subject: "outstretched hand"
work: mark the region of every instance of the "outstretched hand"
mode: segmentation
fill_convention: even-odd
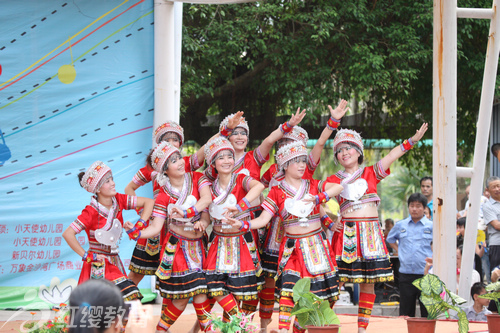
[[[334,110],[331,106],[332,105],[328,105],[330,112],[332,118],[339,120],[344,116],[346,112],[350,110],[348,106],[348,102],[346,100],[342,99],[339,104]]]
[[[184,213],[183,210],[176,206],[173,206],[171,209],[171,218],[182,218],[184,217]]]
[[[299,107],[294,115],[293,114],[289,122],[290,126],[295,126],[299,124],[303,119],[305,117],[306,111],[304,108],[301,112]]]
[[[244,112],[243,111],[239,111],[235,113],[233,117],[229,118],[228,121],[227,127],[232,130],[233,129],[237,127],[245,118],[243,116]]]
[[[200,220],[195,223],[193,228],[195,229],[193,230],[197,230],[201,232],[204,232],[208,226],[209,225],[207,225],[202,221]]]
[[[427,130],[428,128],[428,123],[423,123],[421,127],[416,131],[415,135],[411,138],[414,143],[417,143],[423,136]]]
[[[235,206],[229,206],[224,208],[225,212],[223,214],[224,216],[228,216],[231,217],[238,213],[239,212],[237,207]]]
[[[232,226],[232,227],[240,229],[243,225],[242,222],[234,218],[230,217],[227,215],[225,215],[226,221],[226,223]]]
[[[134,224],[129,221],[126,221],[125,223],[124,221],[123,228],[127,231],[133,228],[134,226]]]

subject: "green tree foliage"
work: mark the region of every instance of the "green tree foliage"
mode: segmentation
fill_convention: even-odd
[[[428,0],[356,1],[322,0],[270,0],[236,5],[210,5],[184,4],[182,71],[182,123],[188,136],[201,143],[212,135],[215,127],[200,133],[200,123],[205,121],[207,115],[220,114],[219,119],[232,112],[243,110],[251,128],[251,139],[262,140],[283,120],[279,116],[288,115],[299,106],[310,111],[304,124],[312,138],[318,137],[321,130],[320,116],[327,114],[326,104],[336,104],[340,97],[354,102],[353,112],[359,114],[354,129],[361,131],[365,138],[387,138],[400,140],[411,136],[423,121],[432,122],[432,38],[433,2]],[[489,20],[458,19],[458,132],[461,163],[465,163],[472,152],[487,41]],[[407,164],[429,170],[431,166],[431,146],[413,150],[404,158]],[[459,6],[491,8],[491,0],[459,1]],[[425,137],[432,138],[432,130]]]

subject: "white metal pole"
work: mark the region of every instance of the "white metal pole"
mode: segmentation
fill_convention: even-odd
[[[175,25],[174,6],[173,2],[162,0],[155,0],[154,5],[154,64],[155,68],[154,91],[154,105],[155,109],[154,116],[154,129],[167,120],[171,120],[178,121],[178,112],[175,111]]]
[[[456,240],[455,236],[456,228],[456,91],[457,31],[457,4],[456,0],[434,0],[433,21],[433,138],[433,215],[434,219],[433,242],[434,271],[452,291],[456,289],[456,269],[452,263],[456,263]]]
[[[459,294],[462,298],[467,299],[470,293],[471,281],[471,275],[473,267],[473,261],[475,250],[477,229],[484,176],[488,147],[488,138],[490,127],[494,96],[495,87],[500,47],[500,43],[496,37],[496,31],[500,31],[500,22],[496,11],[491,20],[488,40],[481,96],[478,119],[473,164],[473,171],[471,183],[470,196],[470,207],[467,216],[465,235],[464,242],[459,287]],[[499,0],[493,0],[493,8],[498,8],[498,4]]]
[[[173,88],[174,92],[173,120],[179,123],[180,121],[180,106],[181,94],[180,96],[181,88],[181,69],[182,47],[182,33],[183,11],[183,2],[174,2],[174,23],[174,44],[175,42],[174,51],[175,49],[174,62],[175,70],[174,84]]]

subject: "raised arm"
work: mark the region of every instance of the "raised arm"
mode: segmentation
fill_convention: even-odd
[[[395,147],[384,157],[381,160],[383,170],[387,170],[396,160],[402,156],[418,142],[424,135],[428,128],[428,123],[423,123],[422,125],[410,139],[404,141],[402,144]]]
[[[322,132],[311,152],[313,160],[315,164],[319,163],[322,151],[326,142],[332,134],[334,130],[336,130],[339,124],[341,119],[349,109],[347,105],[347,101],[342,99],[338,106],[334,110],[329,104],[328,107],[331,115],[329,120],[326,126]]]
[[[125,194],[133,196],[136,196],[136,194],[135,192],[140,186],[136,184],[132,181],[125,187],[124,193],[125,191]]]
[[[274,143],[283,137],[283,133],[287,131],[291,131],[292,128],[300,123],[303,119],[305,117],[306,111],[305,109],[300,112],[300,106],[294,115],[292,115],[291,119],[284,124],[280,126],[269,135],[261,144],[258,148],[262,156],[268,156],[271,150]]]
[[[243,120],[244,120],[243,116],[244,112],[242,111],[238,111],[238,112],[234,114],[234,116],[229,119],[226,128],[225,128],[220,132],[215,134],[208,140],[206,141],[208,142],[215,138],[219,136],[222,136],[227,138],[233,129]],[[204,161],[205,157],[204,149],[206,143],[196,152],[198,161]]]

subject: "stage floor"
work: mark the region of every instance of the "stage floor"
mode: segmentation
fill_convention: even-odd
[[[390,317],[372,316],[370,322],[367,332],[402,333],[407,332],[406,320],[402,317]],[[171,328],[171,333],[188,333],[197,319],[191,304],[189,304],[185,311]],[[31,317],[31,314],[27,317],[17,318],[23,320],[9,321],[9,319],[16,311],[0,311],[0,332],[23,332],[21,326],[23,322]],[[342,326],[341,333],[357,333],[357,315],[338,315]],[[441,333],[458,333],[458,326],[456,322],[452,321],[437,321],[436,332]],[[469,323],[469,332],[488,332],[487,323]],[[274,312],[272,323],[268,326],[268,333],[272,329],[278,329],[278,313]],[[155,323],[159,318],[160,309],[159,305],[154,305]],[[255,315],[254,322],[260,323],[258,314]],[[220,313],[219,309],[215,309],[216,313]],[[141,333],[150,333],[142,331]]]

